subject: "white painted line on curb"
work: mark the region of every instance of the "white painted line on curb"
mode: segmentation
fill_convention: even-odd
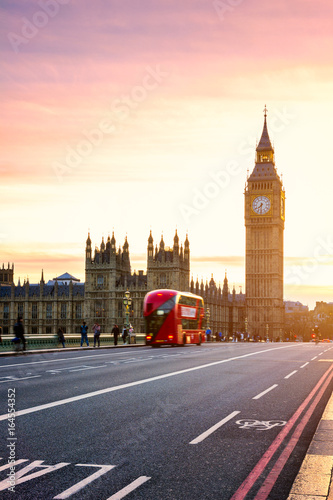
[[[257,400],[258,399],[259,399],[266,394],[275,388],[278,387],[278,384],[274,384],[274,385],[264,391],[256,396],[251,399]]]
[[[297,373],[298,370],[295,370],[283,378],[288,379],[289,378],[296,373]]]
[[[190,442],[189,444],[197,444],[202,441],[207,437],[214,432],[220,427],[233,418],[241,412],[239,411],[235,411],[229,415],[216,424],[206,431]]]
[[[142,476],[137,479],[121,490],[120,490],[115,494],[108,498],[107,500],[120,500],[136,489],[147,481],[151,479],[151,477],[143,476]]]

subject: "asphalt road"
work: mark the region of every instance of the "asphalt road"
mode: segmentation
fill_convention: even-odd
[[[218,499],[286,499],[325,405],[332,390],[333,346],[289,343],[269,344],[236,344],[230,343],[174,348],[88,349],[12,357],[1,359],[0,372],[1,411],[0,490],[1,498],[38,499],[143,499],[147,500]],[[15,474],[12,491],[7,491]]]

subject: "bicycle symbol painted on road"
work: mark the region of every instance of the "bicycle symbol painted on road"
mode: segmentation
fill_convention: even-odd
[[[237,421],[236,424],[240,425],[241,430],[242,429],[251,429],[255,428],[256,430],[263,431],[269,430],[275,427],[279,426],[283,426],[288,422],[280,420],[261,421],[253,419],[243,419]]]

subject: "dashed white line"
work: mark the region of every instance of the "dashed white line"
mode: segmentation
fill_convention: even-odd
[[[303,368],[309,364],[309,362],[307,362],[300,367],[301,368]]]
[[[13,364],[9,364],[1,365],[0,368],[17,367],[18,367],[37,364],[45,364],[66,361],[83,359],[87,361],[88,360],[94,358],[98,358],[107,356],[108,357],[115,357],[120,355],[124,355],[124,353],[122,352],[114,352],[110,351],[104,354],[98,354],[94,355],[86,354],[85,356],[81,356],[64,358],[52,359],[37,361],[17,363]],[[149,350],[145,350],[141,349],[140,353],[148,351]]]
[[[298,370],[295,370],[283,378],[287,379],[294,375],[296,373],[297,373]]]
[[[190,444],[198,444],[198,443],[203,441],[207,437],[214,432],[220,427],[240,413],[240,411],[234,411],[226,417],[219,422],[203,433],[189,443]]]
[[[259,399],[266,394],[275,388],[278,387],[278,384],[276,384],[272,385],[272,386],[261,393],[251,399],[257,400],[258,399]]]
[[[316,356],[312,358],[311,361],[316,359],[318,357]]]
[[[108,500],[120,500],[136,489],[147,481],[151,479],[151,477],[143,476],[142,476],[137,479],[107,499]]]
[[[31,376],[19,378],[13,377],[7,380],[0,381],[0,383],[9,382],[14,382],[22,380],[26,380],[28,379],[41,377],[41,375],[34,375],[36,376]]]
[[[98,366],[93,366],[89,367],[89,366],[78,368],[70,370],[68,371],[73,372],[82,371],[87,370],[99,368],[104,368],[107,366],[105,365],[102,365]]]
[[[140,362],[145,361],[153,358],[151,358],[151,357],[149,358],[134,358],[130,360],[126,361],[124,361],[124,365],[125,364],[136,362]]]

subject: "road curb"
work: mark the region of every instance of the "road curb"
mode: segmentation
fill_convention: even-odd
[[[288,500],[333,500],[333,482],[332,478],[333,466],[333,394],[332,394],[319,423],[301,467],[289,495]]]

